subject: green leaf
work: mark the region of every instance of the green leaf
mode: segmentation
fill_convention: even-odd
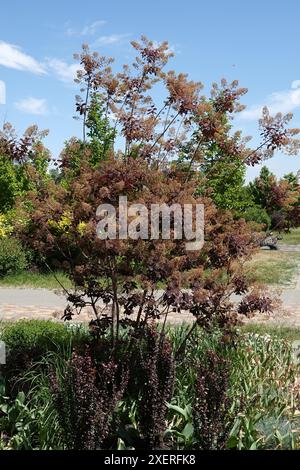
[[[191,422],[188,422],[184,428],[182,432],[182,434],[186,439],[190,439],[194,432],[194,428]]]
[[[179,406],[170,404],[167,404],[168,409],[176,412],[177,413],[181,415],[186,419],[184,420],[188,420],[188,415],[189,409],[190,408],[186,407],[184,409]]]

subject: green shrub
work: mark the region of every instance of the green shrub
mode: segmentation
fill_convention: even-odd
[[[19,378],[22,375],[35,364],[38,364],[46,356],[51,352],[59,353],[62,357],[67,355],[72,348],[88,343],[90,338],[87,330],[82,326],[74,326],[50,321],[38,320],[23,320],[13,323],[3,324],[0,330],[0,338],[6,345],[8,354],[4,374],[12,389]]]
[[[0,238],[0,277],[10,274],[16,273],[26,269],[29,263],[29,255],[18,240],[13,238]]]
[[[5,342],[7,347],[12,353],[20,350],[27,351],[36,348],[44,352],[62,349],[68,345],[76,338],[86,334],[84,328],[79,326],[72,328],[72,326],[67,324],[50,321],[40,320],[21,320],[15,323],[2,324],[0,336],[1,340]]]
[[[248,222],[256,222],[256,223],[265,225],[266,230],[270,227],[271,223],[271,219],[266,210],[257,205],[255,206],[249,207],[240,215]]]

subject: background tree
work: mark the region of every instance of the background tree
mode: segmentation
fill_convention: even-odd
[[[238,159],[221,155],[218,159],[208,162],[210,158],[206,156],[206,161],[204,166],[201,166],[201,171],[205,177],[206,183],[202,188],[210,192],[212,198],[217,207],[226,210],[230,210],[237,214],[242,212],[253,203],[245,186],[246,165]]]
[[[253,183],[250,183],[249,188],[253,198],[256,204],[267,212],[271,220],[272,228],[280,230],[288,230],[299,225],[299,206],[300,188],[297,177],[295,175],[291,174],[285,176],[281,179],[277,179],[274,174],[269,171],[265,165],[262,169],[259,177],[255,179]]]
[[[13,208],[15,204],[17,196],[23,195],[30,189],[32,189],[39,178],[46,178],[48,166],[50,159],[49,151],[43,146],[42,139],[47,135],[47,131],[40,132],[36,126],[32,126],[27,129],[22,137],[18,138],[14,129],[9,123],[5,123],[3,129],[0,133],[0,163],[1,167],[0,182],[0,212],[4,213]]]
[[[272,196],[273,189],[276,183],[276,179],[274,174],[270,172],[267,166],[263,166],[260,172],[260,175],[254,181],[249,183],[249,188],[255,203],[265,209],[266,209],[269,214],[273,211],[273,200],[272,202],[273,194]]]

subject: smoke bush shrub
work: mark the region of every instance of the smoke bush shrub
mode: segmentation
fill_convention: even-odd
[[[232,161],[236,162],[236,168],[245,171],[245,165],[254,165],[272,156],[276,149],[294,154],[300,143],[295,137],[299,130],[285,128],[292,116],[278,114],[273,118],[265,107],[260,124],[261,143],[257,149],[249,148],[241,134],[232,132],[232,119],[242,108],[240,100],[247,90],[240,88],[237,81],[214,84],[210,96],[202,95],[200,83],[189,80],[187,75],[169,70],[167,64],[172,55],[166,42],[158,44],[142,36],[141,41],[133,41],[132,45],[137,54],[132,66],[126,66],[119,73],[111,68],[112,59],[102,57],[85,45],[77,58],[81,66],[76,79],[83,95],[76,98],[76,110],[83,123],[83,138],[70,141],[62,152],[59,163],[61,182],[47,181],[37,172],[33,172],[33,187],[40,190],[29,192],[26,201],[18,201],[18,211],[31,219],[28,224],[22,225],[16,231],[26,245],[49,261],[51,266],[65,271],[76,288],[76,294],[69,292],[65,318],[69,320],[86,306],[91,307],[100,328],[109,324],[113,349],[125,320],[137,328],[158,317],[162,311],[190,311],[195,317],[195,325],[206,326],[236,321],[237,305],[229,301],[231,293],[239,293],[242,282],[244,294],[250,291],[253,282],[243,276],[243,267],[257,246],[251,229],[245,221],[235,220],[230,212],[212,202],[212,187],[207,186],[208,174],[222,168],[227,173]],[[205,244],[201,250],[186,251],[187,237],[165,239],[160,226],[158,236],[150,241],[142,237],[108,240],[102,240],[95,236],[99,221],[97,210],[101,204],[110,204],[117,208],[119,198],[126,196],[131,203],[141,203],[148,208],[153,204],[203,204],[205,208]],[[29,149],[24,153],[29,155],[32,138],[18,145],[11,141],[10,132],[2,137],[3,145],[17,162],[20,157],[20,149]],[[165,294],[156,299],[154,292],[163,282]],[[157,104],[155,88],[161,85],[163,98]],[[97,307],[100,300],[106,305],[105,313]],[[129,317],[138,309],[136,323]],[[149,219],[149,234],[155,228]],[[115,147],[120,139],[125,144],[119,148]],[[35,138],[38,130],[32,129]]]

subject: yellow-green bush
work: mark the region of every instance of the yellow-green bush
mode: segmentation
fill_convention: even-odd
[[[0,238],[0,277],[22,271],[28,267],[28,259],[26,255],[26,252],[21,244],[17,239],[3,237],[5,238]]]
[[[6,215],[2,214],[0,214],[0,239],[5,238],[11,234],[13,230],[13,227],[8,219],[8,218]]]

